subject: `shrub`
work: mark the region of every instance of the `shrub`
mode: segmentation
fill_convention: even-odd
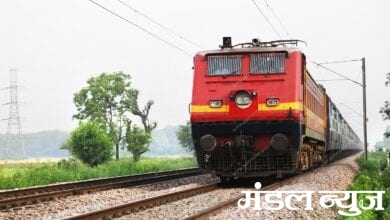
[[[388,193],[388,186],[390,179],[390,172],[389,168],[383,170],[385,157],[383,152],[375,152],[369,154],[368,161],[364,161],[363,157],[358,158],[357,161],[359,164],[361,169],[355,178],[353,183],[350,185],[349,190],[363,191],[368,190],[373,190],[384,191],[386,192],[383,197],[383,203],[384,211],[366,210],[362,210],[362,214],[358,216],[352,217],[342,217],[342,219],[390,219],[390,207],[389,209],[390,194]],[[358,194],[358,201],[363,201],[363,204],[367,207],[370,202],[363,194]]]
[[[382,179],[383,181],[384,187],[390,188],[390,167],[389,167],[385,169],[382,175]]]
[[[96,124],[91,122],[80,124],[71,134],[68,140],[63,144],[64,148],[68,149],[73,156],[79,159],[84,163],[90,166],[95,166],[103,163],[107,161],[112,157],[113,153],[113,143],[109,136],[105,132],[105,131]]]
[[[74,158],[70,158],[68,159],[63,159],[58,162],[57,163],[57,167],[60,169],[69,170],[73,170],[77,168],[78,164],[77,165],[77,160]]]
[[[146,133],[135,125],[131,128],[130,126],[127,127],[125,140],[127,144],[127,148],[133,155],[133,159],[136,163],[140,159],[141,155],[149,150],[149,145],[151,141],[151,135],[148,133]]]

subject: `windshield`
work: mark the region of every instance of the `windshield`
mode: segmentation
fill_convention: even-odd
[[[273,74],[284,73],[285,71],[285,54],[283,53],[263,53],[259,54],[252,54],[250,57],[250,73],[253,74]]]
[[[241,73],[241,56],[209,56],[208,59],[208,69],[207,74],[210,75],[237,75]]]

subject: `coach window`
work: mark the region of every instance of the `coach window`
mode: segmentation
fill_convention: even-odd
[[[239,75],[241,72],[241,56],[209,56],[208,59],[208,67],[207,74],[212,76],[219,75],[225,76],[228,75]]]
[[[285,71],[285,53],[262,53],[260,54],[254,54],[250,55],[250,73],[253,74],[277,74],[284,73]]]

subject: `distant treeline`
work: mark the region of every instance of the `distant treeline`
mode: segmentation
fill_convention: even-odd
[[[0,150],[1,154],[0,159],[22,159],[26,158],[59,157],[66,157],[69,155],[67,150],[61,150],[60,147],[62,143],[66,140],[69,134],[68,132],[55,130],[45,131],[34,133],[23,134],[21,137],[22,143],[14,136],[10,138],[10,145],[8,148],[8,152],[6,152],[6,145],[7,139],[5,134],[0,135]]]
[[[386,135],[384,135],[382,141],[378,141],[375,145],[376,150],[390,150],[390,137],[386,137]],[[385,133],[390,133],[390,125],[388,126],[387,127]]]
[[[11,145],[8,149],[8,153],[5,152],[6,142],[6,134],[0,134],[0,159],[14,159],[37,158],[45,158],[68,157],[69,155],[68,151],[60,149],[61,146],[69,136],[69,132],[56,130],[51,130],[49,131],[44,131],[35,133],[23,134],[22,138],[24,146],[24,153],[21,146],[15,139],[10,140]],[[175,134],[175,132],[178,127],[174,126],[169,126],[162,129],[157,129],[151,133],[153,139],[148,152],[144,155],[147,156],[181,155],[185,154],[189,155],[190,153],[186,152],[179,144]],[[128,151],[122,151],[120,155],[129,155]]]
[[[183,155],[183,154],[187,155],[191,155],[192,154],[188,152],[187,153],[185,149],[181,147],[177,139],[175,131],[180,127],[176,126],[168,126],[161,129],[157,129],[152,132],[152,142],[149,148],[150,149],[146,154],[145,152],[145,156],[150,155]]]

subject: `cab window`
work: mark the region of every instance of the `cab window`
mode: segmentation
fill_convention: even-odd
[[[285,71],[285,54],[283,53],[263,53],[259,54],[254,54],[250,55],[250,73],[253,74],[275,74],[284,73]]]
[[[209,56],[208,59],[208,67],[207,74],[210,75],[237,75],[241,73],[241,56]]]

